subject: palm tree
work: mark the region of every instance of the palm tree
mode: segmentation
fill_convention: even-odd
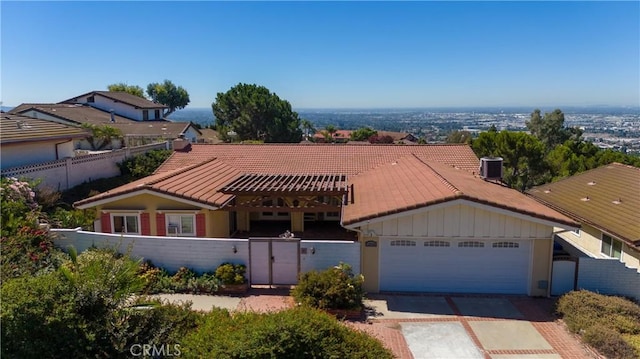
[[[305,139],[309,139],[312,135],[316,133],[316,130],[313,125],[309,120],[303,119],[301,121],[301,126],[305,134]]]
[[[114,139],[121,139],[123,135],[121,130],[107,125],[97,126],[92,124],[88,124],[84,123],[82,127],[91,131],[91,136],[87,140],[91,146],[93,150],[100,150],[106,147],[111,144]]]

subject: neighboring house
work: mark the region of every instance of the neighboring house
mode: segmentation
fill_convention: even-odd
[[[557,242],[563,246],[564,250],[574,257],[613,258],[620,260],[628,267],[640,270],[640,168],[624,165],[616,162],[545,185],[531,189],[528,193],[537,200],[565,214],[581,224],[580,230],[557,232]]]
[[[401,143],[410,144],[417,143],[419,139],[414,136],[414,135],[407,133],[402,132],[382,131],[377,131],[379,137],[380,136],[389,136],[393,139],[394,143]]]
[[[183,138],[195,143],[200,137],[202,133],[189,122],[173,122],[165,120],[149,121],[140,122],[123,116],[116,112],[112,113],[84,104],[70,104],[66,103],[50,104],[34,104],[24,103],[13,109],[11,113],[20,114],[36,118],[44,119],[74,126],[80,126],[84,124],[99,126],[107,125],[121,130],[124,138],[124,143],[118,140],[113,141],[112,145],[106,147],[106,149],[116,149],[122,146],[133,146],[146,144],[156,141],[164,141]],[[85,140],[78,145],[77,149],[92,150],[90,143]]]
[[[313,137],[314,142],[319,143],[333,142],[337,143],[341,143],[354,142],[350,140],[352,131],[350,130],[337,130],[333,135],[333,141],[327,139],[324,131],[320,131],[314,134]],[[413,144],[418,142],[418,138],[409,133],[386,131],[377,131],[377,135],[381,137],[384,136],[388,136],[392,138],[394,143],[401,144]],[[358,144],[368,143],[366,142],[355,142]]]
[[[548,296],[551,274],[554,228],[573,229],[577,224],[571,219],[519,192],[477,177],[479,160],[468,145],[353,145],[349,146],[269,144],[265,145],[247,145],[231,144],[207,145],[189,144],[173,154],[153,175],[76,203],[76,208],[97,208],[96,228],[103,232],[166,236],[241,238],[276,237],[290,230],[297,239],[356,240],[361,246],[360,266],[367,292],[393,291],[526,294],[533,296]]]
[[[199,130],[201,134],[199,138],[198,139],[198,143],[215,144],[221,143],[223,142],[219,137],[219,136],[218,132],[210,128],[202,128]]]
[[[25,116],[2,113],[0,121],[0,141],[1,169],[5,169],[14,167],[37,164],[75,156],[74,150],[77,142],[89,136],[88,132],[82,129],[42,119],[37,119]]]
[[[314,142],[321,143],[326,143],[330,142],[339,143],[345,143],[350,140],[350,136],[352,131],[348,130],[338,130],[332,134],[325,131],[321,131],[317,132],[313,135]],[[331,138],[332,135],[332,140]]]
[[[161,120],[164,119],[164,112],[168,107],[125,92],[109,91],[92,91],[61,102],[67,104],[81,104],[90,106],[108,112],[112,111],[121,116],[137,121]]]

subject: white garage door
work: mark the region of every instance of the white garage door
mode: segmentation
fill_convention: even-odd
[[[529,266],[532,243],[528,240],[507,241],[503,240],[431,240],[409,239],[382,239],[380,247],[380,291],[387,291],[474,293],[528,294]]]

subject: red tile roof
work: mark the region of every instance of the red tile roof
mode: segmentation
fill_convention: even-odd
[[[478,172],[479,160],[468,145],[450,144],[432,145],[369,145],[310,144],[306,145],[292,144],[217,144],[213,145],[199,144],[193,144],[187,152],[175,152],[168,161],[159,168],[159,172],[170,170],[216,157],[221,160],[245,173],[282,174],[302,173],[307,174],[325,173],[329,174],[342,173],[349,175],[360,173],[393,161],[409,154],[414,154],[423,158],[457,167],[470,172]]]
[[[617,237],[633,246],[640,247],[640,168],[630,166],[618,163],[613,163],[560,180],[556,182],[533,188],[527,192],[539,201],[560,211],[580,222],[588,224]]]
[[[342,174],[347,177],[341,187],[353,184],[354,202],[343,206],[343,222],[347,224],[456,199],[464,199],[563,224],[576,225],[572,220],[517,191],[478,178],[472,172],[478,168],[479,161],[468,145],[417,145],[413,146],[397,145],[298,145],[280,144],[258,145],[192,145],[186,151],[173,153],[154,175],[77,203],[82,209],[94,206],[109,198],[144,189],[160,192],[217,207],[222,206],[233,197],[229,184],[245,184],[246,180],[258,179],[257,186],[248,189],[263,188],[266,180],[277,179],[294,180],[299,177],[312,178],[319,174]]]
[[[221,207],[234,196],[218,192],[222,187],[240,176],[240,172],[217,160],[213,159],[198,164],[167,172],[157,173],[114,189],[77,202],[73,205],[79,208],[89,208],[110,199],[115,200],[119,197],[132,193],[147,190],[215,207]]]
[[[343,223],[347,225],[365,220],[458,199],[462,199],[508,210],[545,220],[570,225],[577,225],[573,220],[545,206],[517,191],[494,183],[488,182],[471,173],[440,163],[413,155],[408,155],[383,166],[350,178],[350,182],[354,185],[354,203],[343,207]]]

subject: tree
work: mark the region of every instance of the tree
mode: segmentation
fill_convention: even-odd
[[[127,85],[126,83],[120,82],[122,83],[118,83],[112,84],[107,86],[108,90],[108,91],[117,92],[124,92],[143,98],[145,98],[144,93],[144,91],[142,87],[135,85]]]
[[[503,158],[503,164],[506,170],[503,180],[509,187],[518,189],[523,192],[527,189],[533,186],[545,183],[549,178],[549,172],[545,160],[545,147],[543,143],[533,136],[522,132],[515,132],[507,131],[495,132],[491,131],[481,133],[479,137],[471,143],[474,151],[479,157],[492,156],[498,156]]]
[[[183,109],[189,104],[190,100],[188,92],[182,86],[175,86],[170,80],[166,80],[162,83],[150,83],[147,87],[147,93],[151,100],[157,103],[167,106],[168,110],[163,115],[163,117],[167,117],[178,109]]]
[[[106,147],[111,144],[114,139],[119,139],[123,137],[122,130],[106,125],[100,126],[86,123],[82,125],[82,127],[91,131],[92,135],[87,140],[91,146],[93,150],[100,150]]]
[[[472,135],[469,131],[463,130],[464,131],[454,130],[447,135],[446,142],[449,143],[463,143],[470,144],[472,141]]]
[[[313,136],[316,132],[316,130],[312,123],[309,120],[303,119],[301,121],[301,127],[304,132],[305,138],[309,138]]]
[[[550,113],[546,113],[542,117],[540,109],[535,109],[531,115],[530,120],[525,122],[525,123],[531,134],[544,143],[547,149],[551,149],[558,145],[562,144],[567,140],[572,138],[578,140],[582,134],[581,130],[577,128],[565,128],[564,125],[565,118],[563,113],[559,108]]]
[[[373,136],[378,135],[377,131],[371,128],[367,127],[363,127],[351,132],[350,139],[353,141],[366,141]]]
[[[218,132],[223,134],[233,132],[239,141],[252,140],[262,140],[266,142],[277,142],[284,143],[297,142],[301,140],[302,132],[300,128],[300,120],[297,113],[293,111],[289,102],[281,99],[274,93],[270,92],[266,87],[253,84],[240,83],[226,92],[217,94],[216,99],[212,104],[213,113],[216,118],[216,128]]]

